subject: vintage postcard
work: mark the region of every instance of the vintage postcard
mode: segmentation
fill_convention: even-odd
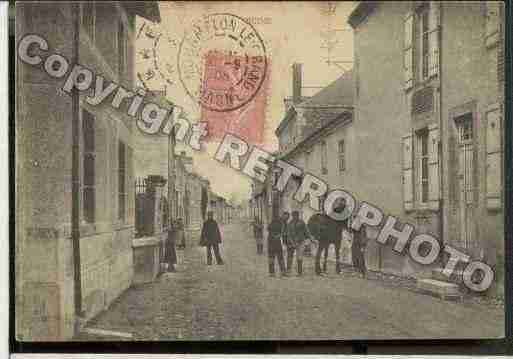
[[[121,341],[472,339],[504,337],[504,10],[502,2],[397,1],[347,2],[173,2],[133,1],[19,2],[15,5],[15,198],[15,338],[18,342]]]

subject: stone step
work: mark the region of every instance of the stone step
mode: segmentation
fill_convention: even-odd
[[[417,288],[422,291],[439,296],[443,300],[450,297],[457,297],[462,301],[462,295],[457,284],[433,279],[418,279],[417,282]]]
[[[81,335],[84,336],[84,335],[90,338],[113,339],[129,340],[133,339],[133,334],[131,333],[108,330],[97,328],[87,327],[82,330]]]
[[[463,270],[459,269],[460,270],[454,270],[450,277],[448,277],[444,274],[441,272],[443,272],[443,268],[434,268],[431,273],[432,279],[440,281],[445,281],[460,284],[463,282]]]

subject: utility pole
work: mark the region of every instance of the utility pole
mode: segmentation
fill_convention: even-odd
[[[75,315],[79,318],[82,314],[82,301],[81,278],[80,232],[79,224],[80,202],[80,185],[79,158],[80,154],[79,143],[80,132],[79,123],[79,93],[75,87],[72,94],[72,114],[71,118],[72,136],[72,157],[71,184],[72,188],[71,225],[72,249],[74,273],[74,299]],[[78,3],[72,4],[73,18],[73,42],[72,46],[73,50],[73,63],[78,63],[79,53],[79,26],[80,4]]]
[[[175,174],[176,170],[175,157],[175,149],[176,143],[174,125],[169,133],[168,140],[168,200],[169,204],[168,229],[172,230],[173,221],[176,216],[175,209],[174,211],[173,201],[176,202],[175,193]]]

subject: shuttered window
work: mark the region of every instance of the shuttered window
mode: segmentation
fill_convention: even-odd
[[[494,46],[498,42],[500,33],[500,26],[501,12],[502,2],[498,1],[485,1],[486,9],[486,39],[485,37],[486,46]]]
[[[439,32],[440,22],[440,2],[436,1],[431,1],[429,4],[428,29],[428,60],[427,58],[428,66],[428,77],[432,77],[438,75],[439,69],[439,38],[440,30]]]
[[[403,184],[403,198],[404,210],[409,211],[415,209],[423,209],[438,210],[440,194],[439,191],[439,167],[438,152],[439,134],[437,124],[434,123],[424,128],[405,135],[402,140]]]
[[[413,67],[414,63],[413,52],[413,44],[414,22],[414,18],[413,13],[408,13],[405,18],[404,23],[404,48],[403,52],[404,72],[405,89],[410,89],[413,85]]]
[[[413,169],[412,162],[413,138],[411,133],[410,133],[403,136],[402,143],[403,184],[403,203],[405,211],[411,211],[413,208]]]
[[[440,3],[436,1],[431,1],[424,3],[416,8],[415,13],[408,13],[405,18],[404,23],[404,56],[405,88],[408,89],[414,86],[414,81],[424,81],[439,74],[439,51],[440,17]]]
[[[493,14],[488,15],[492,16],[496,14],[496,20],[497,24],[490,27],[496,30],[497,38],[498,38],[497,45],[497,78],[499,98],[504,98],[504,85],[505,81],[504,66],[504,35],[503,8],[501,3],[495,3],[496,9]],[[490,46],[493,41],[494,36],[492,31],[492,36],[487,36],[487,45]],[[488,5],[491,5],[490,2],[487,2]]]
[[[133,150],[130,146],[126,146],[126,182],[125,187],[126,185],[127,201],[127,219],[130,223],[133,221],[135,214],[135,180],[134,176],[133,155]]]
[[[428,201],[429,188],[428,157],[428,132],[427,128],[416,132],[416,159],[415,164],[416,168],[414,169],[416,173],[418,191],[417,192],[417,202],[422,205],[426,205]]]
[[[430,38],[429,33],[429,6],[423,6],[419,12],[418,18],[419,17],[421,44],[421,68],[422,70],[421,74],[423,79],[428,78],[429,60],[429,42]]]
[[[439,133],[438,126],[436,123],[428,125],[428,142],[427,146],[428,158],[428,196],[429,208],[432,210],[438,210],[439,206],[440,191],[439,182],[439,158],[438,153]]]

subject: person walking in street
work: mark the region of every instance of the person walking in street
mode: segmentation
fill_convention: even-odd
[[[282,241],[285,246],[286,250],[286,273],[290,275],[293,262],[294,253],[295,249],[294,248],[294,244],[292,240],[288,235],[288,227],[290,215],[289,212],[284,211],[281,217],[283,227],[282,228]]]
[[[167,272],[175,272],[175,265],[177,262],[177,257],[175,245],[175,239],[176,233],[174,228],[168,228],[166,241],[165,242],[165,257],[164,259],[167,264]]]
[[[220,254],[219,245],[222,241],[221,235],[218,224],[213,218],[213,212],[209,211],[207,214],[207,219],[204,223],[201,231],[200,244],[201,245],[206,247],[207,255],[207,264],[212,266],[212,249],[214,252],[215,257],[218,265],[223,265],[224,263],[222,259]]]
[[[327,268],[327,259],[330,240],[330,234],[331,230],[327,227],[330,227],[329,218],[326,214],[322,213],[317,213],[310,217],[308,226],[310,230],[317,242],[317,248],[315,258],[315,273],[318,275],[323,275]],[[321,259],[324,254],[324,272],[321,268]]]
[[[268,246],[269,272],[270,276],[273,277],[275,276],[275,259],[277,259],[280,270],[281,276],[287,276],[284,262],[283,253],[282,243],[283,225],[283,220],[276,215],[275,214],[271,222],[268,226]]]
[[[362,278],[366,278],[367,272],[365,261],[365,249],[367,242],[367,237],[365,232],[365,228],[362,224],[357,231],[351,228],[353,236],[351,247],[352,259],[353,265],[356,271],[359,272]],[[360,217],[355,217],[353,220],[353,225],[356,221],[360,221]]]
[[[311,219],[311,225],[318,243],[317,248],[315,259],[315,273],[318,275],[323,275],[326,270],[326,266],[329,244],[329,237],[330,231],[328,228],[330,224],[328,222],[328,217],[325,213],[313,215],[316,217]],[[323,253],[325,259],[324,272],[321,268],[321,264],[320,264]]]
[[[185,231],[184,224],[182,218],[178,218],[177,223],[177,232],[178,248],[183,249],[185,249],[186,245],[185,236]]]
[[[310,234],[305,223],[299,216],[299,211],[296,210],[292,212],[292,217],[291,221],[287,224],[287,239],[290,244],[287,248],[288,252],[290,248],[290,260],[288,255],[287,260],[290,264],[288,262],[288,268],[292,267],[293,256],[295,251],[296,256],[297,268],[297,272],[298,276],[301,276],[303,272],[303,257],[305,246],[310,238]]]
[[[323,214],[323,220],[324,226],[321,227],[321,235],[324,239],[325,248],[324,249],[324,255],[323,272],[327,274],[327,261],[329,253],[329,249],[332,244],[334,245],[335,253],[336,273],[339,274],[341,273],[340,251],[342,243],[342,229],[348,229],[348,219],[343,220],[339,221],[332,218],[326,214]],[[345,200],[332,210],[337,214],[342,214],[346,208]]]
[[[254,237],[256,242],[257,250],[257,254],[262,256],[263,252],[263,226],[260,220],[255,216],[253,224],[253,229]]]

